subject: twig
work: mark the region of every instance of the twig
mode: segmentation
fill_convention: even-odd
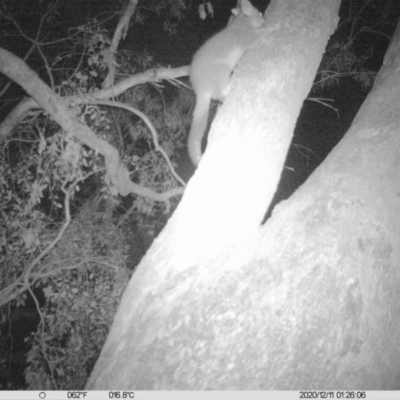
[[[30,284],[29,280],[32,270],[44,256],[50,252],[60,240],[71,221],[70,210],[70,198],[72,190],[77,183],[82,180],[82,178],[78,178],[70,185],[68,189],[65,189],[65,187],[68,182],[67,177],[62,186],[62,190],[65,194],[64,204],[65,212],[66,216],[65,221],[56,238],[48,245],[46,249],[41,252],[32,262],[28,267],[25,272],[23,281],[26,288],[30,288]]]
[[[151,132],[155,148],[158,151],[162,154],[168,165],[174,177],[175,177],[185,188],[186,184],[183,180],[176,172],[167,154],[160,144],[159,145],[158,136],[156,130],[151,122],[147,116],[143,113],[137,109],[133,107],[119,102],[103,100],[104,101],[96,101],[96,104],[100,104],[109,106],[122,108],[133,113],[141,118],[145,123]]]

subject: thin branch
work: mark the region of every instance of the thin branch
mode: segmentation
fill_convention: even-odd
[[[146,115],[132,106],[127,105],[120,102],[108,101],[97,101],[97,104],[101,104],[109,106],[114,107],[122,108],[133,113],[141,118],[145,123],[151,132],[155,148],[158,151],[162,154],[168,165],[174,177],[175,177],[185,188],[186,184],[183,180],[176,172],[167,154],[160,144],[159,144],[157,131],[154,126]]]
[[[38,40],[42,29],[44,19],[45,19],[43,15],[40,20],[38,29],[35,38],[35,39],[36,44]],[[37,46],[34,42],[31,46],[23,58],[24,61],[26,61],[32,53],[33,51]],[[0,98],[3,96],[11,85],[12,81],[9,81],[5,86],[1,92],[0,90]],[[12,21],[14,21],[9,13],[7,13],[9,17]],[[19,28],[18,24],[17,26],[17,30]]]
[[[77,179],[74,183],[71,184],[68,190],[65,189],[65,185],[68,183],[66,179],[61,187],[65,194],[64,205],[66,216],[65,221],[59,232],[57,236],[29,265],[26,269],[22,276],[21,276],[11,285],[4,289],[0,293],[0,306],[1,306],[14,299],[30,288],[31,284],[30,280],[31,272],[33,269],[45,255],[49,253],[60,240],[69,224],[71,220],[69,204],[70,194],[73,188],[81,179]],[[21,286],[21,289],[17,289],[18,286]]]
[[[117,149],[104,140],[98,137],[89,127],[78,122],[73,112],[68,106],[66,100],[62,99],[37,76],[37,74],[18,58],[11,53],[3,49],[0,49],[0,71],[23,87],[27,93],[33,97],[39,106],[45,110],[66,132],[70,132],[81,142],[104,156],[106,169],[111,181],[119,193],[123,196],[133,193],[158,201],[166,202],[167,208],[171,197],[183,194],[183,188],[174,188],[162,193],[158,193],[151,189],[143,187],[131,181],[129,175],[127,168],[121,161]]]
[[[79,268],[83,265],[89,263],[93,263],[106,266],[113,269],[117,271],[122,268],[117,265],[111,264],[103,260],[99,257],[87,257],[84,259],[79,259],[78,263],[73,265],[74,259],[68,259],[68,266],[63,266],[51,269],[45,272],[42,272],[47,269],[55,263],[53,262],[42,267],[39,271],[35,273],[31,272],[31,277],[33,277],[37,280],[56,275],[62,271],[66,271]],[[59,260],[58,263],[64,262],[67,260]]]
[[[309,101],[313,101],[329,108],[331,108],[339,117],[339,114],[338,109],[327,103],[330,101],[332,102],[333,101],[332,99],[320,98],[313,97],[309,97],[305,100]]]
[[[8,17],[14,24],[17,29],[24,38],[33,44],[33,46],[37,49],[43,60],[50,82],[52,88],[56,87],[55,86],[54,83],[54,79],[52,75],[50,67],[45,56],[42,51],[40,46],[37,41],[39,37],[41,29],[43,25],[44,20],[47,18],[48,14],[53,10],[50,6],[48,10],[43,16],[41,16],[39,24],[39,28],[37,33],[35,39],[30,38],[28,35],[26,35],[18,23],[13,17],[10,13],[7,12],[8,16]]]
[[[77,178],[69,187],[67,190],[65,187],[68,182],[66,178],[61,188],[65,195],[64,203],[65,213],[66,217],[62,227],[59,232],[56,238],[48,245],[46,249],[41,252],[32,262],[25,271],[24,276],[24,284],[27,288],[31,286],[29,280],[31,272],[34,267],[44,256],[50,252],[60,240],[71,221],[70,210],[70,198],[72,191],[76,184],[82,180],[82,178]]]
[[[189,71],[189,65],[177,68],[162,68],[149,70],[145,72],[137,74],[121,81],[110,89],[103,89],[96,92],[85,95],[75,95],[62,98],[68,104],[73,103],[77,105],[85,103],[90,103],[96,100],[106,100],[117,96],[123,93],[131,87],[149,82],[156,82],[162,80],[168,80],[176,83],[179,77],[187,76]],[[25,98],[10,112],[0,125],[0,143],[6,139],[11,133],[15,126],[19,124],[29,113],[33,109],[42,108],[33,98]],[[10,78],[15,81],[20,84],[16,79]],[[0,49],[0,54],[5,50]],[[1,69],[1,59],[0,61],[0,71]]]
[[[129,27],[129,23],[131,18],[134,13],[137,6],[138,0],[130,0],[115,30],[112,42],[107,52],[107,60],[108,68],[109,72],[103,83],[103,88],[110,88],[113,86],[115,77],[116,70],[115,66],[116,64],[115,55],[117,51],[119,42],[122,36],[125,39],[127,31]]]

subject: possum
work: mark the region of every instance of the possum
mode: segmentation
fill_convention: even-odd
[[[197,166],[201,158],[201,144],[207,125],[211,100],[223,101],[227,95],[230,76],[245,52],[254,46],[259,36],[259,29],[263,27],[265,21],[261,13],[247,0],[241,0],[238,8],[232,10],[233,14],[226,28],[213,36],[195,53],[190,68],[190,80],[196,96],[196,103],[193,114],[193,120],[188,140],[188,151],[193,164]]]

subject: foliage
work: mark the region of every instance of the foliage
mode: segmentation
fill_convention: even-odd
[[[362,2],[348,0],[342,2],[340,13],[340,22],[335,33],[331,38],[326,49],[313,89],[328,88],[339,84],[343,78],[350,77],[360,84],[363,89],[370,89],[375,79],[381,63],[381,58],[385,53],[396,25],[397,17],[394,4],[390,2],[385,3],[374,0],[366,0]]]
[[[89,201],[81,210],[55,250],[47,260],[47,270],[51,264],[51,273],[40,280],[45,297],[45,304],[41,311],[43,318],[36,333],[28,339],[32,346],[27,358],[29,365],[25,372],[26,380],[29,390],[50,389],[54,390],[83,389],[85,383],[104,342],[123,291],[128,281],[130,273],[125,266],[127,244],[120,229],[116,228],[113,219],[113,205],[106,201]]]
[[[58,389],[63,390],[82,388],[100,352],[123,291],[135,265],[126,257],[134,252],[137,262],[145,250],[135,248],[136,240],[133,235],[146,237],[147,246],[161,228],[158,216],[165,211],[164,205],[136,195],[124,200],[116,197],[105,171],[103,158],[94,151],[80,144],[68,132],[64,132],[46,115],[39,111],[34,113],[14,130],[12,139],[2,142],[0,150],[0,259],[1,294],[10,291],[13,309],[24,306],[28,290],[32,296],[39,290],[44,294],[44,302],[35,298],[40,324],[27,342],[31,346],[25,375],[27,387],[32,390]],[[146,125],[137,117],[124,110],[103,106],[84,103],[74,105],[75,115],[99,135],[119,150],[121,159],[127,165],[134,182],[161,192],[177,185],[162,156],[154,151],[153,139]],[[69,31],[68,40],[60,40],[60,47],[51,43],[48,53],[41,51],[48,81],[60,96],[85,95],[98,89],[107,72],[107,51],[110,41],[107,31],[97,20]],[[164,87],[143,85],[126,91],[121,100],[142,110],[151,120],[158,132],[159,141],[175,166],[176,150],[182,146],[188,119],[182,116],[189,104],[173,86],[168,87],[169,93],[166,99]],[[116,82],[126,76],[156,66],[147,55],[124,51],[116,55]],[[3,306],[0,311],[3,324],[9,315]],[[48,246],[54,246],[41,258]],[[71,201],[65,201],[67,191]],[[134,233],[130,227],[134,223]]]

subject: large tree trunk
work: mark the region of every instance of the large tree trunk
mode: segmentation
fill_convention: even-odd
[[[339,1],[311,0],[272,1],[268,11],[268,24],[263,41],[244,57],[233,76],[230,95],[219,111],[211,132],[207,150],[177,210],[139,266],[124,295],[108,338],[88,384],[88,389],[241,389],[317,387],[337,386],[342,372],[335,369],[342,353],[345,358],[347,337],[340,327],[331,331],[332,323],[338,323],[324,299],[330,283],[324,278],[333,276],[331,268],[341,276],[341,269],[335,265],[336,259],[317,259],[322,250],[313,246],[313,236],[296,250],[299,228],[304,237],[307,232],[290,223],[291,213],[287,217],[290,234],[270,236],[268,226],[261,229],[260,224],[275,191],[301,106],[310,89],[328,39],[336,26]],[[351,293],[342,300],[348,316],[359,309]],[[336,300],[349,290],[347,277],[342,288],[339,281],[331,295]],[[335,350],[339,352],[332,361],[326,355]],[[310,213],[315,212],[317,206],[310,203]],[[321,220],[320,229],[327,229]],[[353,282],[355,293],[358,286]]]

